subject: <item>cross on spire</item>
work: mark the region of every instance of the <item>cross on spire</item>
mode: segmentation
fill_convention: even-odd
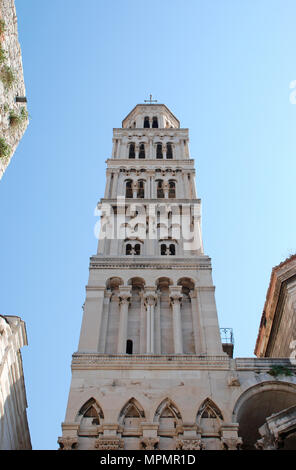
[[[150,99],[148,100],[144,100],[144,102],[151,104],[155,102],[157,102],[157,100],[152,100],[152,94],[150,94]]]

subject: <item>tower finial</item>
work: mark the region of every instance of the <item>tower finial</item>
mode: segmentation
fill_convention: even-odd
[[[157,100],[152,100],[152,94],[150,94],[150,99],[148,100],[144,100],[144,102],[151,104],[155,102],[157,102]]]

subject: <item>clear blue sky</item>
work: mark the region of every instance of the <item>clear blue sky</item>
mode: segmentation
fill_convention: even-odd
[[[203,209],[203,234],[205,251],[212,259],[220,326],[234,327],[236,357],[252,356],[272,267],[296,251],[295,236],[296,106],[290,103],[290,82],[296,79],[295,30],[296,3],[292,0],[202,0],[170,1],[107,0],[16,0],[16,4],[30,119],[30,124],[0,184],[1,233],[0,310],[2,314],[19,315],[26,321],[29,346],[22,349],[28,402],[28,414],[33,449],[56,449],[64,418],[70,382],[71,355],[77,349],[90,256],[96,252],[94,207],[105,190],[105,160],[111,155],[112,127],[120,127],[122,120],[134,106],[148,97],[149,93],[168,106],[190,132],[190,147],[197,171],[197,188]]]

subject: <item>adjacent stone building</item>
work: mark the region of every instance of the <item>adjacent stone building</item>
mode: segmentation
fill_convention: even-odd
[[[104,197],[99,204],[101,215],[100,235],[97,254],[91,257],[89,275],[78,351],[73,354],[71,383],[65,419],[62,425],[62,436],[58,439],[61,449],[160,449],[164,450],[183,449],[213,449],[296,448],[294,434],[279,433],[276,439],[266,439],[273,423],[267,420],[273,415],[296,405],[296,365],[288,358],[232,358],[232,349],[222,345],[215,301],[215,288],[212,281],[211,259],[204,253],[201,230],[201,202],[196,193],[194,161],[190,156],[188,129],[180,128],[180,122],[166,106],[149,101],[134,108],[122,122],[122,127],[114,129],[112,156],[107,161],[107,179]],[[266,425],[265,435],[261,428]]]
[[[17,19],[14,0],[0,0],[0,180],[11,159],[14,152],[26,129],[28,122],[27,102],[24,82],[21,51],[18,39]]]
[[[4,316],[0,315],[0,450],[26,450],[31,449],[31,444],[26,412],[27,404],[22,362],[20,349],[27,344],[27,338],[25,324],[19,317],[13,316]]]
[[[265,303],[261,319],[260,326],[255,349],[256,356],[263,357],[294,357],[296,363],[296,255],[293,255],[277,266],[273,268]]]

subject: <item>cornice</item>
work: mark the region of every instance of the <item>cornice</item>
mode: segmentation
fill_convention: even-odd
[[[136,269],[170,270],[176,269],[197,270],[212,270],[210,258],[198,261],[200,260],[190,258],[186,259],[182,258],[178,261],[175,256],[173,260],[164,261],[159,259],[162,257],[156,257],[148,259],[141,259],[141,260],[133,258],[128,261],[126,257],[113,257],[109,256],[103,257],[95,256],[90,258],[90,269],[119,269],[123,270]]]

